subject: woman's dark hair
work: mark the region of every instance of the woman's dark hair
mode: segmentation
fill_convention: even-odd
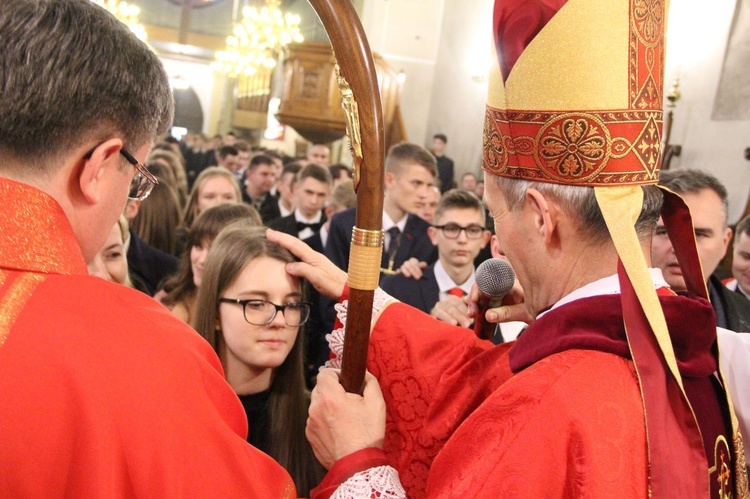
[[[161,300],[164,304],[170,307],[179,302],[184,302],[195,295],[196,287],[194,283],[190,255],[191,250],[193,246],[201,246],[204,241],[212,242],[224,227],[237,220],[245,220],[251,224],[261,226],[262,222],[258,213],[253,207],[245,204],[223,204],[208,209],[199,215],[187,235],[187,243],[181,256],[177,272],[165,281],[163,288],[168,294]]]
[[[310,489],[318,484],[324,475],[324,470],[315,457],[305,435],[305,428],[309,403],[309,394],[306,389],[303,370],[303,350],[304,341],[303,328],[300,328],[293,346],[284,362],[274,370],[269,395],[269,408],[270,434],[267,439],[268,447],[260,449],[269,454],[291,474],[300,497],[307,497]],[[202,282],[196,300],[195,311],[191,324],[213,347],[218,354],[224,337],[216,328],[218,313],[218,299],[233,282],[248,263],[259,257],[267,257],[289,264],[295,260],[287,250],[267,239],[265,235],[265,228],[251,225],[244,221],[237,221],[224,228],[215,240],[205,266]]]

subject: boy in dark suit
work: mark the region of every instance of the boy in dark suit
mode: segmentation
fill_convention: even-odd
[[[428,223],[420,218],[417,214],[427,201],[437,177],[436,162],[434,156],[422,147],[411,143],[402,142],[391,147],[385,161],[385,189],[383,209],[383,229],[385,233],[384,249],[381,264],[382,275],[394,275],[406,260],[414,258],[421,262],[432,263],[437,259],[437,252],[427,236]],[[348,267],[350,243],[355,219],[355,209],[350,209],[335,216],[331,222],[329,238],[325,249],[326,255],[333,263],[346,271]]]
[[[444,193],[438,205],[433,223],[427,233],[432,244],[436,246],[439,256],[438,261],[426,268],[419,280],[401,275],[395,275],[384,278],[381,282],[381,288],[392,296],[429,314],[437,302],[452,296],[456,298],[456,306],[465,305],[458,299],[469,293],[472,285],[475,281],[474,270],[474,259],[490,239],[490,232],[486,230],[485,211],[481,201],[473,192],[456,189]]]
[[[296,207],[293,213],[269,223],[270,228],[295,236],[303,240],[308,238],[319,232],[326,219],[324,208],[329,197],[332,184],[332,179],[328,169],[314,163],[310,163],[298,172],[296,181],[293,187],[293,192],[296,203]]]
[[[243,202],[250,204],[256,208],[261,216],[262,220],[266,224],[280,216],[276,198],[270,194],[270,192],[275,183],[274,162],[273,158],[264,154],[258,154],[251,159],[248,167],[245,171],[244,180],[241,184]]]

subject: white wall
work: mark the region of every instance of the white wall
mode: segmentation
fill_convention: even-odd
[[[221,110],[224,106],[223,102],[225,78],[214,73],[209,66],[210,62],[193,62],[172,58],[167,55],[160,55],[161,60],[170,78],[179,76],[188,81],[197,95],[203,111],[203,133],[214,134],[218,130],[221,117]]]
[[[713,173],[729,190],[729,222],[734,223],[740,217],[747,201],[750,182],[750,162],[744,159],[743,152],[750,144],[750,121],[715,121],[711,117],[735,6],[735,0],[715,0],[709,3],[697,0],[670,1],[670,11],[665,78],[665,87],[669,88],[675,78],[679,76],[681,97],[676,106],[671,142],[682,145],[682,155],[672,161],[672,168],[699,168]]]
[[[446,153],[455,163],[455,176],[457,183],[462,173],[468,172],[481,173],[482,132],[487,91],[487,78],[492,56],[491,23],[493,0],[446,0],[444,17],[435,74],[435,78],[426,133],[422,140],[430,146],[434,133],[445,133],[448,138]],[[414,137],[418,143],[420,138]]]
[[[406,75],[401,98],[401,107],[408,140],[422,144],[425,136],[428,132],[428,121],[431,110],[431,98],[435,81],[435,66],[438,55],[438,46],[441,35],[444,0],[365,0],[362,10],[362,21],[371,49],[384,57],[389,64]]]
[[[434,133],[445,133],[449,139],[446,154],[455,160],[457,176],[466,171],[478,172],[480,168],[482,127],[486,94],[486,80],[481,79],[489,67],[492,0],[365,0],[362,11],[362,19],[372,50],[381,54],[396,69],[404,72],[406,77],[402,92],[401,105],[408,140],[430,148]]]

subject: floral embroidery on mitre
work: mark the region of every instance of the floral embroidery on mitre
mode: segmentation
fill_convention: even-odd
[[[582,115],[570,114],[560,116],[544,125],[539,131],[536,141],[540,148],[534,150],[538,164],[543,167],[542,172],[554,179],[564,181],[572,179],[587,179],[591,178],[603,170],[607,163],[611,154],[611,139],[605,125],[593,115]]]
[[[629,184],[634,186],[657,183],[661,144],[662,111],[639,111],[555,112],[507,111],[486,106],[483,145],[483,169],[491,174],[532,181],[542,181],[570,185],[592,186]]]
[[[652,47],[661,42],[661,37],[663,32],[664,14],[664,8],[662,0],[635,0],[633,7],[633,19],[639,41],[648,47]]]

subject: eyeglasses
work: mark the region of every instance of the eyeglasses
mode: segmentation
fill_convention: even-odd
[[[277,305],[266,300],[252,299],[245,300],[220,297],[218,301],[221,303],[227,303],[238,304],[242,306],[245,321],[253,325],[262,326],[270,324],[274,319],[279,311],[281,311],[287,326],[294,327],[299,327],[306,323],[310,316],[311,302],[294,302],[283,305]]]
[[[142,163],[138,162],[136,158],[122,147],[119,152],[128,162],[136,168],[136,173],[131,182],[128,198],[134,200],[143,201],[149,196],[154,186],[159,184],[157,179]],[[98,145],[84,155],[84,158],[89,159]]]
[[[477,224],[472,224],[466,227],[459,226],[458,224],[452,223],[441,225],[442,226],[434,225],[433,227],[441,230],[446,238],[455,239],[459,237],[461,231],[465,231],[468,239],[478,239],[484,234],[485,228]]]
[[[131,182],[128,199],[142,201],[146,199],[152,191],[153,187],[159,183],[156,177],[142,164],[133,156],[122,147],[119,152],[128,162],[136,168],[136,173]]]

